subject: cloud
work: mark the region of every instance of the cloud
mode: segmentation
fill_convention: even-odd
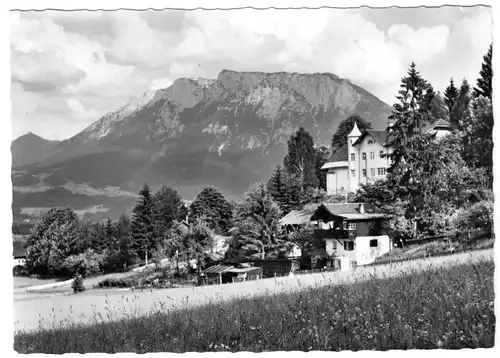
[[[415,61],[422,75],[442,91],[450,77],[466,77],[474,83],[483,57],[491,40],[491,9],[478,8],[461,11],[450,7],[437,9],[341,10],[245,10],[223,11],[71,12],[51,12],[12,14],[11,30],[13,105],[13,121],[16,134],[35,123],[23,116],[22,99],[29,99],[43,120],[57,125],[59,138],[73,135],[105,113],[120,107],[132,96],[140,95],[146,89],[164,88],[180,77],[195,77],[215,78],[222,69],[245,71],[264,71],[331,72],[352,81],[390,104],[394,102],[401,77],[405,75],[410,63]],[[40,134],[46,135],[50,126],[42,127]]]

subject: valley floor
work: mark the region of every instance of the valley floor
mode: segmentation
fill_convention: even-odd
[[[37,296],[28,297],[14,302],[15,319],[15,331],[24,331],[69,326],[75,324],[92,324],[97,323],[96,316],[100,322],[144,315],[160,305],[163,310],[191,307],[210,303],[220,299],[227,300],[239,297],[261,296],[270,293],[292,292],[301,289],[349,283],[361,282],[371,278],[389,278],[406,272],[410,270],[422,270],[434,267],[450,266],[454,264],[476,262],[486,259],[493,260],[493,249],[484,250],[441,257],[435,257],[406,262],[366,267],[359,267],[355,270],[350,272],[333,272],[275,278],[224,285],[195,287],[191,288],[157,289],[140,291],[122,290],[101,290],[89,291],[82,294],[65,296],[47,296],[43,299]]]

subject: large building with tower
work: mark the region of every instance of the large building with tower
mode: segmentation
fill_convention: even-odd
[[[390,126],[385,130],[368,130],[362,134],[357,125],[356,123],[347,138],[347,143],[342,147],[333,153],[329,161],[323,165],[322,170],[327,170],[327,194],[330,195],[340,194],[348,192],[354,192],[360,188],[360,185],[369,183],[379,179],[385,178],[387,170],[391,164],[390,155],[393,149],[391,143]],[[425,132],[433,134],[438,139],[442,138],[452,130],[451,125],[446,121],[441,119],[426,128]]]

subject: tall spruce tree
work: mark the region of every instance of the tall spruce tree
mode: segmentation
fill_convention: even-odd
[[[146,182],[139,193],[139,199],[133,210],[133,215],[131,229],[132,248],[139,256],[142,260],[146,255],[150,258],[151,250],[153,247],[153,220],[152,215],[153,201],[151,191],[149,186]]]
[[[431,101],[429,113],[431,120],[436,121],[434,120],[442,119],[449,120],[449,113],[446,105],[440,93],[441,92],[437,92]]]
[[[455,127],[462,128],[466,122],[468,122],[471,115],[472,106],[471,108],[472,101],[470,85],[466,79],[463,79],[456,99],[452,110],[450,118],[451,122]]]
[[[392,132],[394,150],[391,156],[393,163],[388,171],[403,170],[398,166],[403,165],[408,165],[406,158],[409,150],[411,150],[412,143],[411,139],[416,135],[421,134],[423,128],[430,121],[430,108],[429,103],[433,90],[429,90],[429,85],[416,69],[415,63],[412,63],[406,77],[402,78],[399,93],[396,97],[398,101],[393,107],[393,111],[389,118],[393,121]],[[412,169],[408,166],[404,171]]]
[[[429,102],[431,91],[429,85],[416,69],[416,64],[412,63],[406,77],[402,78],[399,94],[397,98],[399,102],[395,104],[393,112],[389,119],[393,119],[392,135],[393,151],[391,155],[392,163],[388,169],[390,185],[396,189],[397,195],[407,200],[408,204],[405,212],[409,218],[415,218],[420,204],[420,174],[423,169],[414,165],[414,159],[419,156],[421,152],[430,145],[431,138],[422,131],[431,119]],[[416,221],[413,221],[414,230],[416,234]]]
[[[285,196],[287,190],[286,183],[286,174],[282,169],[281,165],[277,165],[269,180],[267,184],[268,189],[275,202],[279,205],[281,210],[284,212],[284,208]]]
[[[182,220],[184,203],[177,190],[164,185],[152,196],[152,218],[153,234],[150,239],[149,248],[151,251],[156,250],[161,246],[164,241],[168,231],[172,226],[174,222]]]
[[[458,90],[455,85],[452,77],[449,84],[445,90],[444,96],[444,100],[449,113],[449,118],[451,118],[451,114],[455,104],[455,102],[457,98],[459,93]]]
[[[477,80],[477,85],[474,89],[474,93],[473,94],[474,98],[478,98],[479,96],[483,96],[487,98],[491,101],[492,99],[492,78],[493,74],[492,65],[492,45],[491,43],[489,49],[487,53],[483,58],[483,62],[482,64],[479,78]]]
[[[301,180],[303,189],[310,187],[317,187],[318,181],[315,168],[316,166],[316,151],[314,147],[314,141],[311,135],[301,126],[298,131],[293,135],[291,137],[288,142],[288,152],[284,159],[284,166],[288,174],[298,176]]]

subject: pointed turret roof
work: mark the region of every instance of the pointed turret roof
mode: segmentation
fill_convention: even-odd
[[[356,122],[355,121],[354,126],[352,130],[349,134],[348,137],[357,137],[361,136],[361,133],[358,127]]]

